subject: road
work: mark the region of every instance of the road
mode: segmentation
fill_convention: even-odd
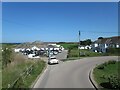
[[[63,50],[62,52],[56,55],[56,58],[60,60],[66,59],[67,58],[67,54],[68,50]]]
[[[69,61],[54,65],[48,65],[47,69],[44,72],[38,80],[37,82],[34,86],[34,88],[94,88],[89,79],[89,73],[92,68],[98,64],[102,63],[109,60],[118,60],[118,57],[116,56],[105,56],[101,57],[93,57],[85,58],[78,60],[73,61]]]

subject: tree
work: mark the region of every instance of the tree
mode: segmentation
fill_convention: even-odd
[[[2,58],[2,64],[3,68],[8,66],[7,65],[9,62],[10,64],[12,60],[13,62],[13,53],[11,48],[7,46],[5,46],[3,47]]]
[[[87,39],[83,41],[80,41],[81,45],[90,45],[92,43],[91,39]]]
[[[99,37],[98,39],[103,39],[103,37]]]
[[[85,39],[85,44],[88,45],[90,45],[92,43],[91,39],[87,39],[86,41]]]

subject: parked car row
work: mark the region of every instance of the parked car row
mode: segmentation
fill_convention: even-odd
[[[49,55],[54,56],[52,55],[57,55],[59,53],[63,51],[60,49],[59,50],[57,49],[53,50],[55,49],[50,49],[52,50],[48,49],[47,50],[45,49],[27,49],[23,48],[25,49],[19,48],[21,49],[16,49],[13,51],[18,52],[19,52],[23,54],[23,55],[27,55],[29,59],[30,58],[40,58],[40,56],[45,56],[49,57]]]

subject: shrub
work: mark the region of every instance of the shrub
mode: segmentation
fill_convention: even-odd
[[[11,48],[12,47],[5,46],[3,47],[2,58],[2,68],[8,67],[7,66],[7,64],[11,63],[14,59],[13,56],[14,58],[13,52]]]
[[[120,79],[116,76],[118,75],[110,75],[108,78],[110,86],[112,87],[110,88],[116,89],[120,88]]]
[[[104,64],[100,65],[96,68],[99,69],[104,69]]]
[[[115,64],[117,62],[113,60],[112,61],[108,61],[108,64]]]
[[[108,53],[116,55],[120,55],[119,51],[120,53],[120,48],[109,48],[108,50],[107,48],[107,53]]]

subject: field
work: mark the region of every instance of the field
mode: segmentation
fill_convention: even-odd
[[[99,56],[103,55],[103,54],[90,51],[91,50],[80,50],[80,51],[77,49],[74,49],[70,50],[69,54],[69,58],[74,57],[79,57],[79,51],[80,53],[80,57],[88,57]]]
[[[114,89],[116,87],[117,89],[118,85],[117,87],[118,84],[118,80],[119,82],[118,77],[119,73],[118,72],[120,68],[117,68],[120,66],[120,62],[115,62],[113,61],[109,62],[111,61],[107,62],[98,66],[95,68],[93,73],[95,81],[97,82],[100,87],[101,87],[101,86],[105,88]],[[120,89],[120,85],[119,86]],[[119,83],[120,84],[120,81]]]
[[[66,49],[68,50],[69,49],[72,47],[73,47],[77,48],[78,46],[78,44],[74,43],[64,43],[60,44],[62,46]]]

